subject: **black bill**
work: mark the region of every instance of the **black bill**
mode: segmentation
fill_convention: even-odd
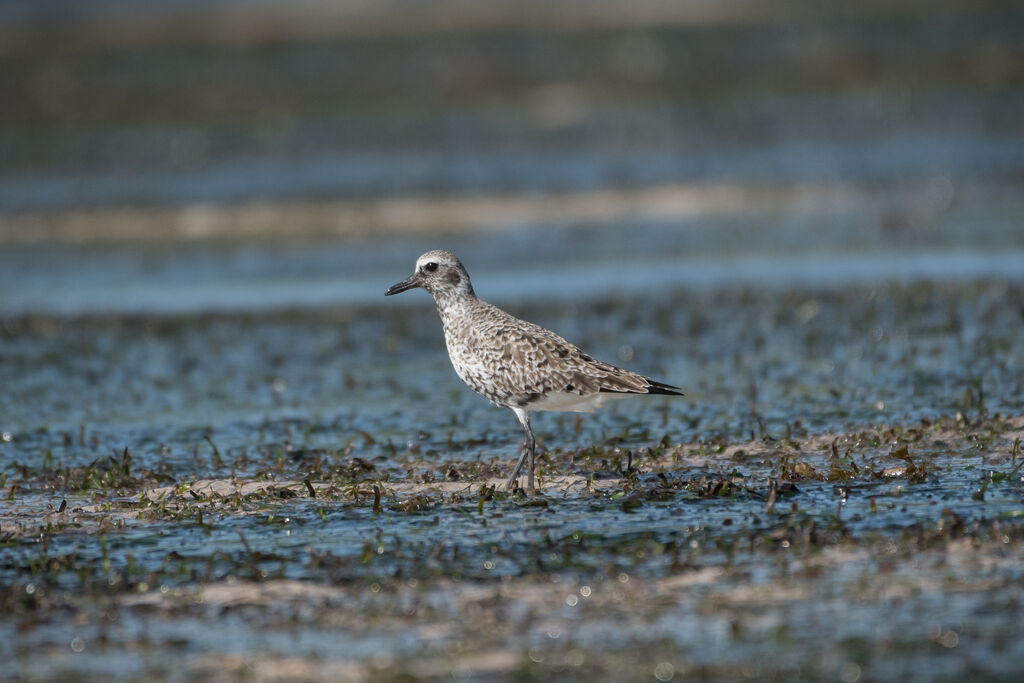
[[[388,296],[400,293],[413,288],[420,287],[419,283],[415,276],[410,276],[409,278],[393,285],[385,292],[385,296]]]

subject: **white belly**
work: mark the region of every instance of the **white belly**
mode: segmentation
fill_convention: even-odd
[[[531,411],[545,411],[590,412],[613,400],[636,394],[608,392],[602,392],[581,396],[577,394],[564,392],[559,392],[546,395],[527,405],[525,409]]]

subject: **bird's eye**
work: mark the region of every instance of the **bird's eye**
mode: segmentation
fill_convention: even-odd
[[[424,265],[424,269],[428,272],[435,272],[438,268],[438,264],[435,262],[430,262]]]

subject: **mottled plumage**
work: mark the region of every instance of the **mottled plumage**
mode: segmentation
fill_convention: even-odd
[[[388,289],[386,294],[391,295],[417,287],[423,287],[434,297],[443,325],[447,348],[455,371],[468,386],[494,403],[512,409],[525,429],[526,437],[519,460],[508,483],[512,488],[526,458],[530,459],[528,490],[534,489],[534,441],[528,414],[536,410],[590,412],[611,399],[642,394],[681,395],[677,388],[595,359],[553,332],[534,324],[519,319],[476,297],[468,274],[457,256],[446,251],[436,250],[423,254],[417,261],[413,275]]]

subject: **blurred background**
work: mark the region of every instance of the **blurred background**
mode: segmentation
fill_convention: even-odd
[[[421,250],[441,246],[460,252],[484,297],[499,300],[743,281],[915,277],[1021,272],[1024,252],[1024,10],[1010,0],[891,0],[836,4],[808,0],[667,2],[442,0],[357,2],[230,0],[4,0],[0,13],[0,313],[257,309],[372,301],[407,272]]]

